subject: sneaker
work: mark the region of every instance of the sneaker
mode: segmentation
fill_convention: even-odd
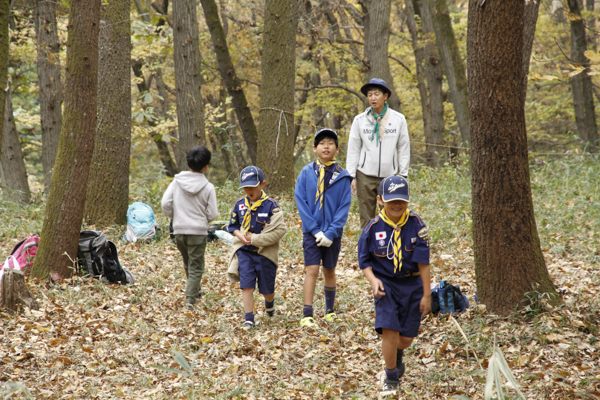
[[[194,311],[194,305],[187,303],[183,308],[184,311]]]
[[[246,331],[247,331],[251,329],[255,326],[255,323],[251,321],[247,320],[246,320],[242,326],[241,328]]]
[[[333,312],[327,313],[324,317],[324,319],[329,322],[333,322],[340,321],[340,320],[337,316],[335,312],[331,311]]]
[[[269,308],[271,309],[266,309],[266,311],[269,317],[273,317],[275,313],[275,309],[273,308]]]
[[[398,393],[399,380],[391,380],[385,379],[383,383],[381,391],[379,393],[379,398],[382,399],[386,399],[390,397],[397,397]]]
[[[316,324],[313,317],[311,316],[305,316],[307,317],[303,317],[300,322],[300,325],[306,327],[314,327]]]

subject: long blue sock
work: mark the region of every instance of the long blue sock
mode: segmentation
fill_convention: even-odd
[[[398,370],[397,368],[389,369],[385,369],[387,380],[398,380]]]
[[[311,305],[304,305],[303,310],[303,317],[313,316],[313,306]]]
[[[324,290],[326,305],[326,314],[330,313],[334,311],[334,305],[336,294],[336,286],[332,287],[331,287],[324,286]]]
[[[270,301],[265,300],[265,309],[267,313],[269,316],[273,316],[274,314],[274,300],[269,302]]]
[[[254,323],[254,313],[252,312],[248,313],[245,313],[245,319],[246,321],[250,321]]]

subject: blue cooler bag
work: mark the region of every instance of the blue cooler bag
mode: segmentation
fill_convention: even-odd
[[[139,240],[147,240],[155,238],[156,234],[156,221],[152,208],[146,204],[141,202],[135,202],[129,206],[127,213],[127,230],[123,238],[124,241],[136,242]]]

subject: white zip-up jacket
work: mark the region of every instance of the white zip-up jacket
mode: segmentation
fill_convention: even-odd
[[[388,176],[397,174],[407,177],[408,173],[410,160],[410,144],[405,115],[388,108],[386,114],[390,113],[385,126],[379,126],[380,143],[376,144],[376,138],[370,139],[375,122],[369,106],[365,111],[355,117],[350,132],[346,162],[346,170],[355,178],[357,170],[369,176],[382,178]]]

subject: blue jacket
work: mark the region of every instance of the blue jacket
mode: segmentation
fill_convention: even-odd
[[[358,260],[360,269],[372,267],[374,274],[392,278],[400,278],[408,273],[419,272],[418,263],[429,264],[430,254],[429,240],[426,225],[417,214],[411,211],[407,222],[401,229],[402,253],[402,270],[394,273],[393,246],[390,242],[393,236],[394,229],[387,224],[378,216],[369,222],[363,231],[358,243]]]
[[[319,204],[315,203],[318,180],[313,161],[302,169],[297,179],[295,187],[295,197],[297,208],[301,218],[303,232],[315,235],[321,230],[329,240],[343,236],[343,228],[347,221],[351,202],[351,184],[352,178],[346,170],[336,163],[332,177],[324,193],[323,209],[319,209]]]

